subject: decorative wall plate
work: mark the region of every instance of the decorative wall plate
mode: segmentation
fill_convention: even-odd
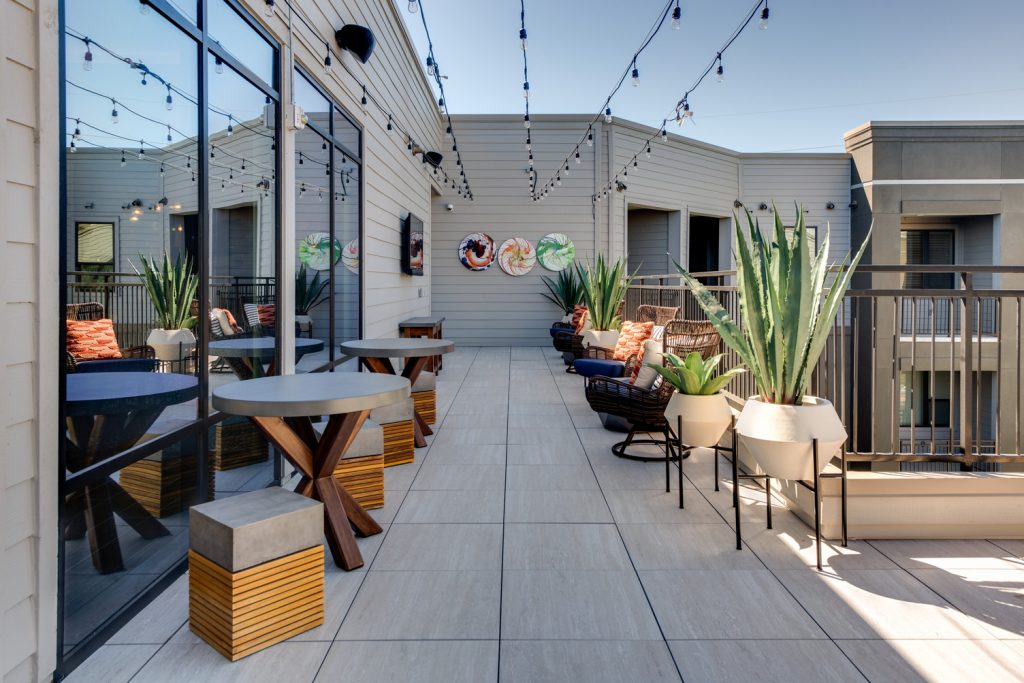
[[[481,232],[468,234],[464,237],[459,246],[459,258],[463,265],[470,270],[479,271],[488,269],[492,264],[495,258],[495,252],[493,240],[490,236]]]
[[[308,235],[298,243],[298,252],[299,260],[309,268],[320,271],[329,270],[332,264],[338,262],[342,255],[342,246],[339,240],[334,240],[333,259],[331,258],[330,233],[322,232],[315,232]]]
[[[359,240],[357,238],[348,242],[344,247],[342,253],[342,261],[345,268],[350,272],[354,274],[358,274],[360,265],[359,254]]]
[[[536,258],[544,268],[553,271],[560,271],[570,266],[574,262],[576,252],[574,244],[567,235],[560,233],[552,233],[545,236],[538,242],[536,250]]]
[[[536,253],[530,242],[523,238],[514,237],[508,239],[501,244],[498,250],[497,258],[500,268],[506,273],[513,276],[521,276],[530,272],[536,264]]]

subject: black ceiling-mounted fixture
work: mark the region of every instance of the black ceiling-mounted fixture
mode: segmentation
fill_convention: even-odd
[[[759,210],[763,211],[768,210],[769,207],[768,207],[767,203],[763,202],[761,202],[758,207]]]
[[[835,206],[834,202],[830,201],[828,203],[827,201],[826,206],[825,205],[826,210],[834,210]]]
[[[350,51],[364,64],[368,61],[374,50],[376,42],[374,34],[369,28],[359,25],[347,24],[335,33],[336,42],[340,48]]]
[[[440,167],[443,160],[443,156],[441,153],[434,151],[428,151],[424,153],[424,157],[425,161],[435,167]]]
[[[735,199],[733,203],[734,208],[738,209],[742,207],[743,207],[743,203],[740,199]]]

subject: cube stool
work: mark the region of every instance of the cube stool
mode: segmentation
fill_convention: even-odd
[[[125,466],[120,472],[119,481],[121,487],[155,517],[165,517],[184,511],[196,500],[198,485],[198,458],[194,452],[185,452],[184,443],[179,443]],[[214,495],[215,480],[214,473],[211,467],[206,474],[209,495]],[[155,437],[159,434],[147,434],[140,443]]]
[[[323,504],[276,486],[198,505],[190,509],[189,594],[189,629],[232,662],[322,624],[324,620],[324,593]]]
[[[433,372],[423,371],[412,385],[412,397],[416,410],[428,424],[434,424],[436,421],[436,376]]]
[[[414,410],[414,402],[411,397],[397,403],[375,409],[370,412],[369,419],[381,426],[383,431],[384,467],[414,462],[414,428],[413,424]]]
[[[259,430],[247,417],[229,416],[212,428],[212,437],[210,445],[210,460],[215,471],[224,471],[265,462],[269,455],[269,445]]]
[[[334,476],[363,508],[374,509],[384,507],[384,429],[374,421],[367,419],[363,424],[346,454],[339,462],[334,471]],[[316,423],[313,429],[319,433],[326,427],[326,423]]]

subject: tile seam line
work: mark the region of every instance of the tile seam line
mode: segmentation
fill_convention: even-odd
[[[315,682],[316,678],[319,677],[328,656],[333,648],[335,642],[338,642],[338,636],[341,630],[362,590],[371,569],[379,554],[380,550],[385,542],[393,524],[406,500],[413,483],[418,475],[429,454],[429,446],[427,452],[424,456],[424,459],[410,483],[410,487],[406,491],[401,502],[396,510],[393,518],[388,524],[387,530],[383,532],[381,543],[369,565],[364,572],[360,572],[362,576],[358,586],[341,619],[331,641],[331,645],[326,650],[319,666],[311,681]],[[464,375],[459,386],[461,391],[462,382],[466,381]],[[444,416],[447,417],[447,411]],[[344,640],[340,642],[349,642]]]
[[[848,654],[825,629],[821,626],[808,609],[790,590],[781,580],[775,572],[756,552],[748,543],[740,538],[743,544],[771,575],[781,587],[819,629],[839,652],[866,681],[870,681],[869,677],[861,670]],[[697,491],[724,521],[728,527],[730,522],[715,505],[710,501],[702,490],[687,475],[680,461],[679,466],[684,477],[692,483]],[[769,486],[765,491],[767,505],[771,506],[774,495]],[[721,457],[716,451],[715,457]],[[729,527],[735,534],[735,528]],[[732,456],[737,458],[737,453]]]
[[[619,528],[619,524],[612,512],[603,488],[597,476],[592,460],[587,452],[577,427],[573,422],[573,429],[582,448],[593,477],[597,480],[599,490],[617,535],[646,601],[651,615],[655,622],[661,635],[661,640],[669,655],[680,681],[685,683],[681,668],[669,644],[662,625],[654,608],[646,587],[640,577],[637,567]],[[548,369],[554,380],[554,372],[549,364]],[[559,387],[559,393],[562,397],[564,405],[565,396]]]

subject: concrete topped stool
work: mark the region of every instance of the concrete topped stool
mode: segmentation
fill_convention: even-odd
[[[414,462],[414,400],[410,397],[396,403],[375,409],[370,412],[369,419],[380,425],[383,429],[384,453],[384,467]]]
[[[322,504],[276,486],[198,505],[189,510],[189,628],[228,659],[234,661],[322,624],[324,620],[324,512]]]
[[[334,476],[363,508],[375,510],[384,506],[385,432],[383,427],[372,420],[367,419],[360,428],[351,445],[335,468]],[[313,428],[319,434],[326,427],[326,423],[316,423]]]

